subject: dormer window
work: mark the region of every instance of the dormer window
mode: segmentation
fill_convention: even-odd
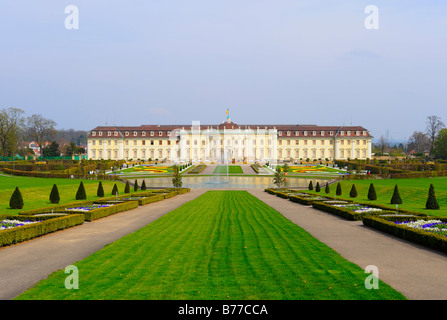
[[[347,135],[350,136],[351,135],[351,131],[347,131]]]
[[[297,136],[299,136],[299,131],[296,131],[295,134]]]
[[[92,136],[96,136],[96,132],[94,130],[92,133]]]
[[[159,136],[162,136],[162,131],[159,131]]]
[[[304,136],[307,136],[307,131],[304,131]]]
[[[108,131],[107,135],[109,136],[113,135],[111,133],[111,131]]]
[[[154,132],[152,130],[150,133],[151,136],[154,136]]]
[[[341,131],[340,134],[342,136],[344,136],[344,131]]]
[[[101,131],[98,133],[100,137],[101,135],[102,137],[102,131]]]
[[[290,136],[290,131],[287,131],[287,136]]]
[[[312,134],[314,137],[316,135],[316,131],[313,131]]]
[[[367,132],[365,131],[363,131],[363,135],[366,136],[367,134]]]
[[[118,136],[118,132],[116,130],[114,133],[114,136]]]
[[[321,136],[324,136],[325,135],[324,131],[321,131]]]
[[[137,134],[137,131],[134,131],[134,136],[137,136],[138,132]]]
[[[329,134],[331,136],[333,136],[333,131],[330,131]]]
[[[129,132],[127,130],[125,133],[125,136],[129,136]]]
[[[282,136],[282,131],[279,131],[278,135],[279,133],[279,136]]]
[[[146,132],[144,130],[142,133],[142,136],[146,136]]]

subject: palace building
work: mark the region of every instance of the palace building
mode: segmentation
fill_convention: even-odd
[[[306,125],[242,125],[231,122],[229,117],[226,122],[216,125],[202,125],[198,122],[194,122],[190,125],[146,125],[125,127],[121,126],[100,126],[90,131],[88,136],[87,155],[88,159],[137,160],[152,160],[165,161],[173,163],[186,162],[212,162],[216,163],[235,162],[268,162],[275,163],[285,161],[313,160],[356,159],[364,159],[371,158],[371,151],[372,137],[366,129],[360,126],[328,126]]]

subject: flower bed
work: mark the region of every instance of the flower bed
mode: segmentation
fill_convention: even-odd
[[[93,210],[104,208],[107,208],[116,204],[108,203],[93,203],[95,204],[85,206],[81,206],[75,207],[65,208],[65,211],[85,212],[87,212]]]
[[[84,214],[71,214],[66,216],[49,216],[35,217],[30,215],[28,216],[10,216],[6,215],[0,216],[0,220],[5,221],[17,220],[22,222],[23,226],[18,224],[14,227],[0,230],[0,246],[5,246],[25,241],[50,233],[82,224],[84,221]],[[24,223],[28,221],[30,223]]]
[[[40,221],[19,220],[15,219],[5,219],[0,221],[0,230],[3,230],[17,227],[31,224],[39,222],[42,222]]]
[[[396,216],[392,217],[374,216],[369,216],[364,218],[362,222],[366,226],[391,234],[402,239],[416,243],[447,254],[447,237],[444,230],[447,225],[447,217],[424,217],[420,216],[416,217],[400,217]]]

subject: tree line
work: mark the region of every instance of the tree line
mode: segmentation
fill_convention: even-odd
[[[373,147],[373,151],[377,154],[383,154],[386,152],[392,154],[402,154],[414,151],[414,153],[422,156],[427,152],[431,158],[447,159],[447,130],[444,123],[439,116],[431,115],[426,118],[426,123],[425,131],[415,130],[412,135],[408,139],[406,145],[401,144],[392,146],[388,144],[388,143],[382,135]]]
[[[19,108],[9,107],[11,108],[4,108],[0,110],[0,155],[4,157],[12,157],[16,155],[25,156],[34,155],[34,151],[28,147],[21,147],[22,143],[34,141],[39,145],[40,154],[45,157],[54,157],[63,155],[70,156],[74,153],[79,154],[85,151],[77,146],[85,143],[87,133],[83,131],[76,131],[72,129],[66,130],[56,130],[56,121],[44,117],[40,114],[33,114],[29,116],[25,116],[25,112]],[[51,141],[50,145],[43,145],[47,141]]]

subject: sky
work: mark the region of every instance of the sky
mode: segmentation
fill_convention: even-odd
[[[443,0],[367,0],[302,0],[236,0],[181,0],[129,0],[125,1],[101,0],[40,1],[2,0],[0,6],[0,109],[14,107],[24,110],[26,115],[39,114],[56,122],[58,129],[90,130],[102,125],[135,126],[153,124],[190,124],[194,121],[216,125],[226,120],[225,112],[229,107],[231,120],[239,124],[275,124],[360,125],[369,130],[377,141],[382,135],[393,141],[407,140],[414,131],[425,131],[427,116],[437,115],[447,124],[447,92],[446,88],[447,60],[447,2]],[[364,24],[373,16],[364,10],[369,4],[377,7],[378,29],[367,29]],[[78,29],[67,28],[66,20],[72,23],[72,11],[64,12],[68,4],[78,8]]]

